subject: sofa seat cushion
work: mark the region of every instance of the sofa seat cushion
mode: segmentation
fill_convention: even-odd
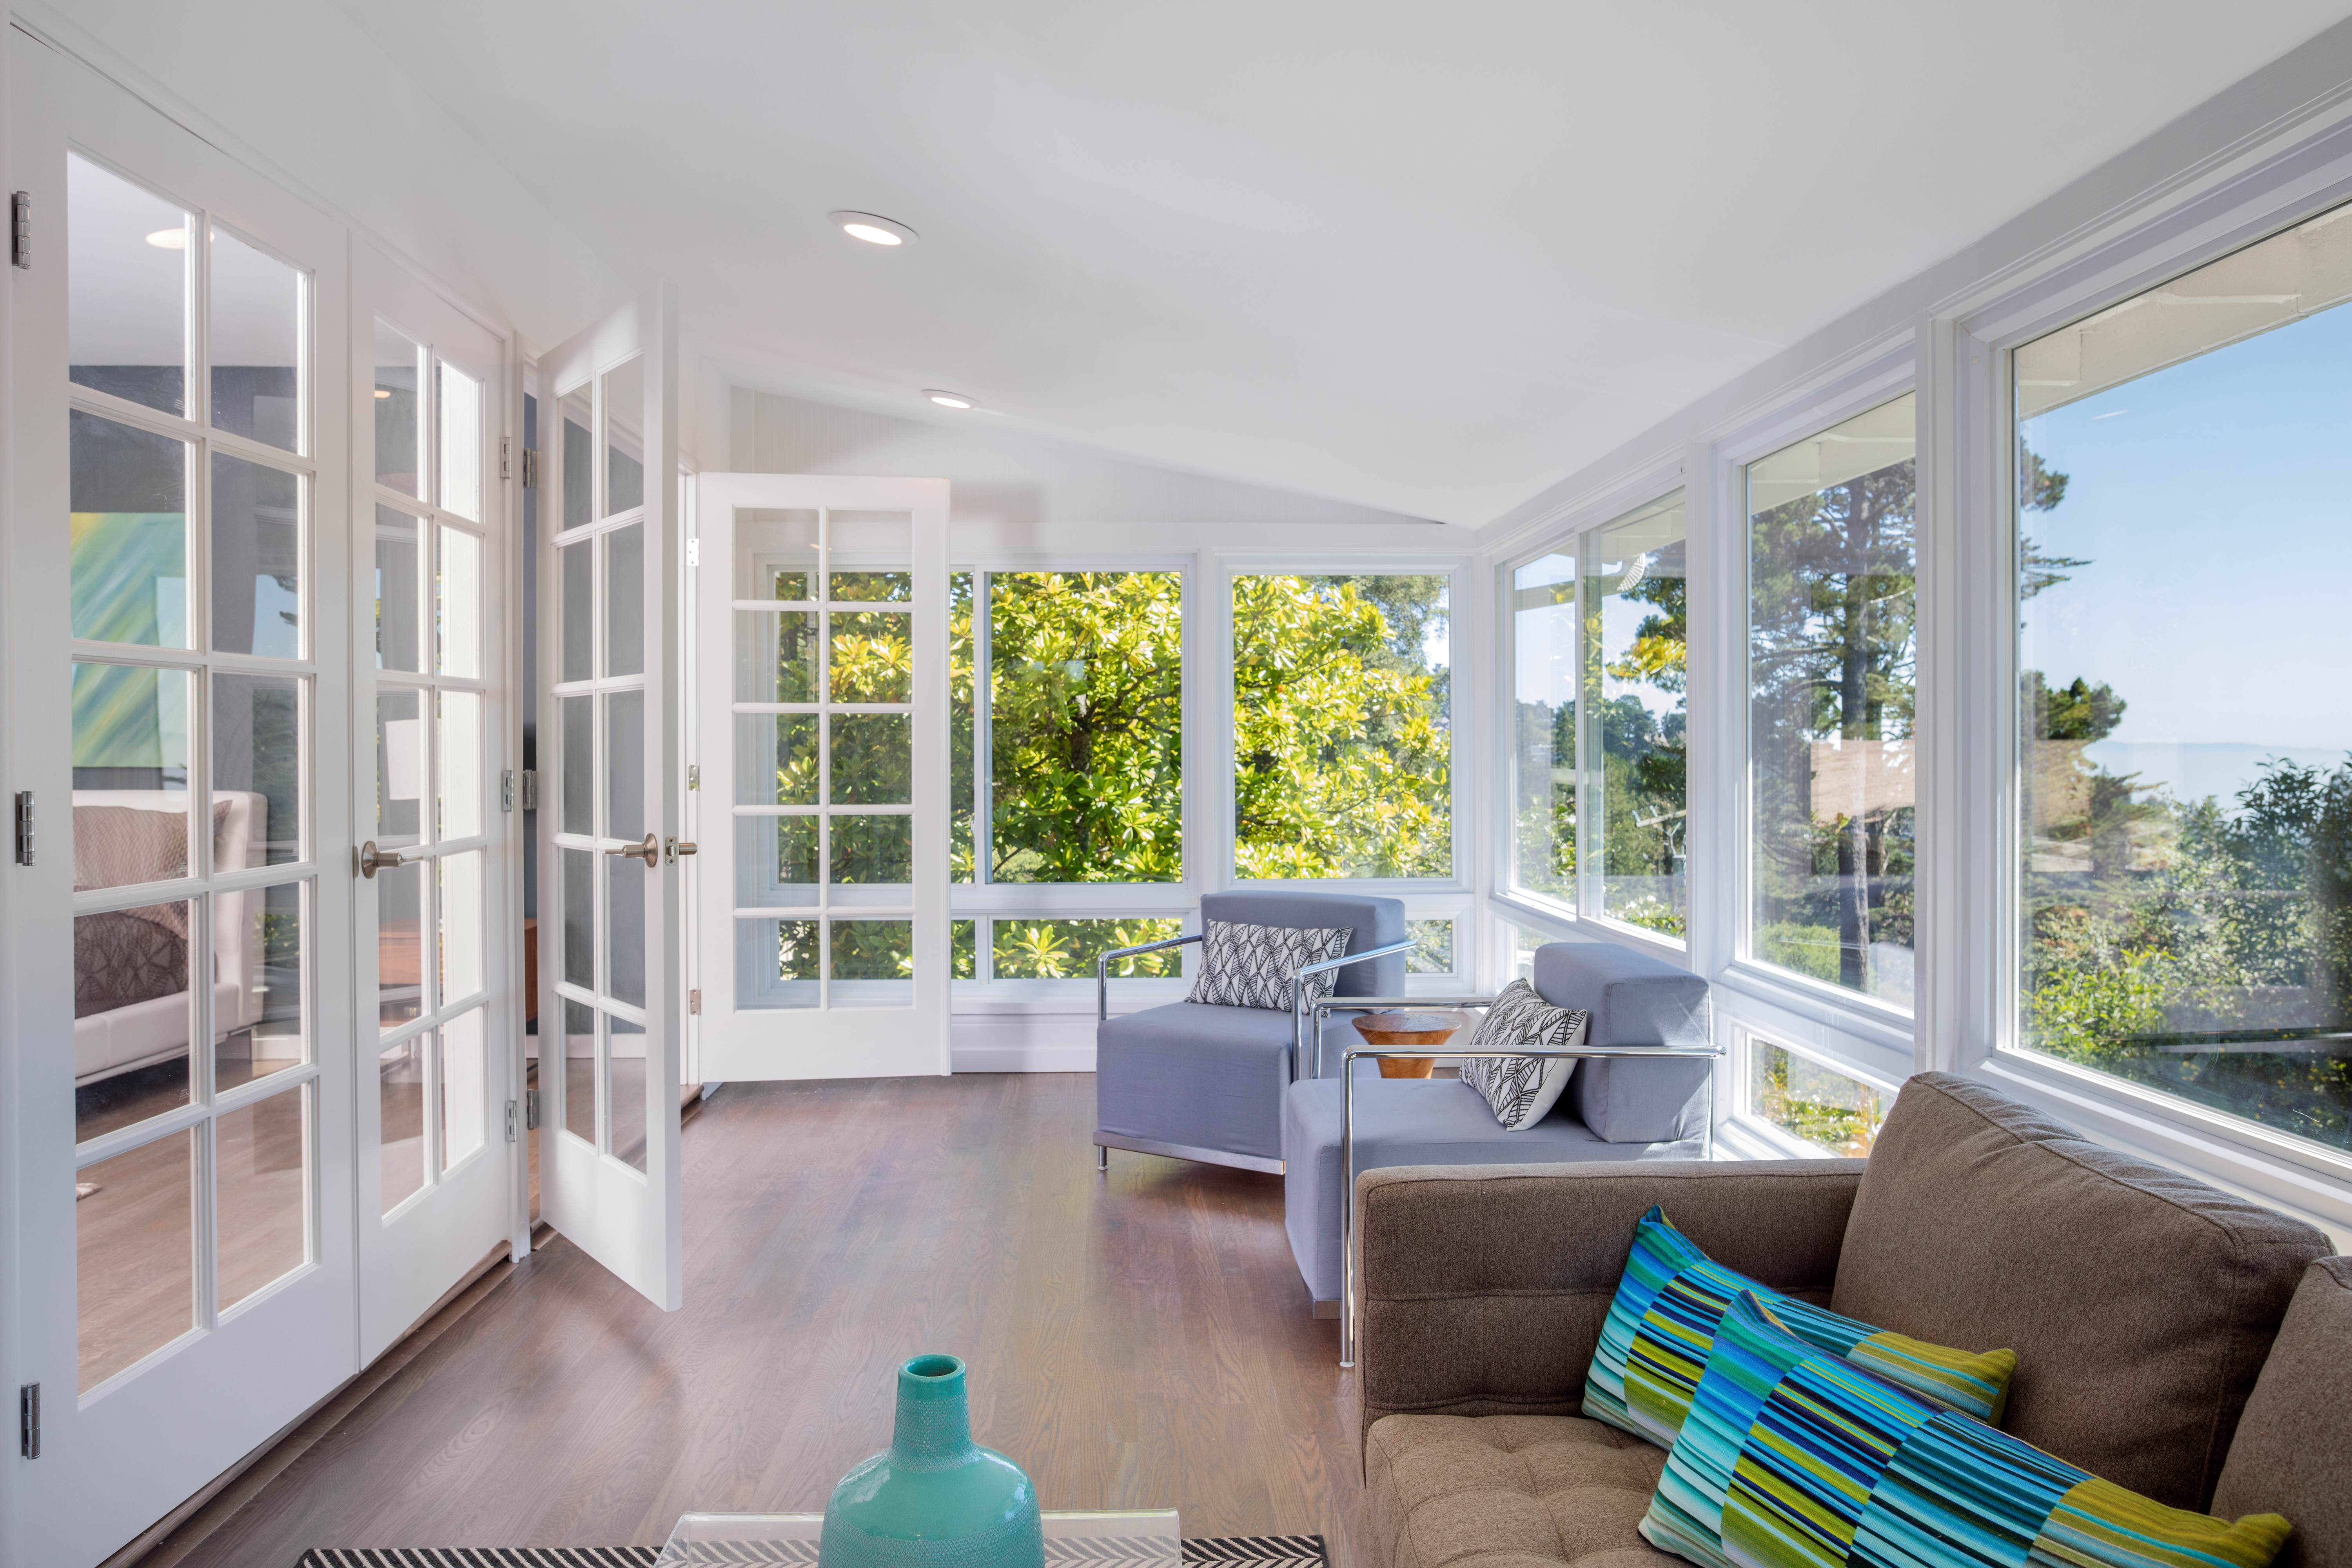
[[[1667,1456],[1664,1450],[1596,1421],[1569,1416],[1396,1415],[1376,1422],[1368,1434],[1366,1489],[1376,1568],[1536,1568],[1573,1563],[1591,1568],[1663,1568],[1680,1561],[1647,1544],[1638,1529]]]
[[[1878,1136],[1854,1199],[1830,1304],[1834,1311],[1927,1342],[2017,1352],[2003,1430],[2079,1468],[2176,1509],[2206,1510],[2246,1400],[2307,1265],[2333,1249],[2316,1228],[2087,1140],[1987,1087],[1949,1074],[1926,1073],[1908,1079]]]

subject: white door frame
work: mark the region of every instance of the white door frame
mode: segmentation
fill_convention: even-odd
[[[320,1004],[351,986],[349,906],[341,869],[349,833],[348,634],[329,614],[347,579],[347,237],[341,228],[68,57],[17,36],[10,41],[9,187],[30,192],[45,247],[10,277],[9,447],[0,571],[8,595],[0,653],[9,684],[1,720],[9,791],[35,792],[38,835],[33,863],[0,868],[0,1361],[43,1390],[40,1457],[0,1464],[0,1563],[95,1564],[356,1373],[351,1048],[345,1011]],[[306,455],[290,457],[164,412],[109,405],[95,393],[75,400],[134,426],[295,472],[309,491],[298,512],[308,655],[278,667],[310,681],[301,858],[265,868],[156,885],[158,900],[194,900],[191,961],[206,951],[205,889],[307,879],[310,924],[304,965],[309,1062],[244,1089],[212,1090],[205,1073],[191,1106],[83,1146],[84,1160],[183,1124],[194,1130],[195,1327],[78,1398],[74,1083],[72,780],[70,748],[67,429],[68,147],[200,215],[193,237],[222,227],[305,271],[310,375],[297,423],[310,431]],[[306,1082],[307,1261],[222,1313],[211,1285],[206,1194],[217,1170],[211,1114]],[[191,471],[187,502],[192,627],[203,633],[208,483],[202,468]],[[259,668],[253,659],[88,643],[92,657],[192,670]],[[214,1044],[214,984],[193,984],[191,1044],[202,1065]],[[192,727],[191,788],[208,792],[209,748],[202,721]],[[189,393],[209,380],[199,359]]]
[[[681,808],[684,788],[679,668],[684,552],[678,508],[677,299],[675,286],[660,285],[540,359],[539,386],[543,450],[540,554],[539,775],[543,779],[541,869],[541,1217],[665,1310],[682,1304],[679,1099],[683,1037]],[[607,989],[607,867],[628,868],[622,841],[567,831],[564,696],[587,696],[593,705],[623,688],[645,692],[642,780],[644,820],[656,844],[655,862],[644,868],[645,996],[641,1006],[615,1000]],[[596,673],[574,685],[564,680],[564,547],[591,546],[596,584],[604,584],[606,538],[643,521],[642,589],[643,679],[604,676],[605,594],[592,592]],[[646,1169],[640,1172],[614,1153],[610,1114],[596,1115],[593,1144],[569,1131],[567,1003],[593,1012],[599,1082],[608,1083],[612,1023],[643,1027]],[[643,510],[605,511],[606,374],[643,356]],[[593,388],[590,505],[575,519],[566,506],[566,392]],[[564,901],[567,856],[593,878],[589,952],[574,955]],[[589,785],[596,828],[606,826],[605,730],[598,716]],[[574,985],[566,973],[593,973],[595,984]]]
[[[454,679],[435,670],[441,542],[421,536],[424,621],[421,675],[379,680],[364,650],[355,646],[352,673],[352,837],[340,872],[353,889],[357,964],[352,1005],[358,1061],[371,1064],[393,1038],[420,1038],[425,1063],[422,1185],[385,1213],[379,1073],[354,1075],[362,1359],[371,1360],[401,1337],[485,1254],[510,1237],[514,1156],[504,1105],[520,1098],[515,1074],[520,916],[512,900],[520,854],[505,773],[513,765],[512,637],[504,610],[515,590],[508,572],[519,523],[515,480],[501,473],[500,451],[509,434],[509,345],[362,243],[354,243],[352,284],[351,626],[365,629],[377,622],[373,547],[379,505],[424,520],[421,532],[478,537],[478,676]],[[428,821],[422,867],[364,879],[351,858],[376,835],[377,691],[416,690],[426,707],[443,688],[480,694],[478,823],[480,849],[481,943],[480,1143],[449,1166],[437,1112],[445,1103],[462,1115],[469,1097],[446,1079],[458,1056],[435,1020],[464,1024],[464,996],[453,1009],[436,994],[416,1024],[380,1027],[378,893],[391,877],[415,875],[425,896],[419,961],[431,970],[441,833]],[[437,388],[426,404],[429,434],[417,498],[376,485],[373,363],[356,349],[371,342],[379,318],[420,345],[436,373],[444,363],[480,384],[478,519],[436,490],[432,479],[448,468]],[[426,816],[442,785],[439,724],[420,711],[415,752]]]
[[[697,742],[698,819],[707,841],[698,860],[696,985],[700,994],[700,1071],[714,1081],[945,1074],[950,1071],[950,930],[948,921],[948,482],[944,479],[705,472],[697,482]],[[805,910],[738,910],[736,903],[736,640],[739,619],[755,602],[737,600],[736,515],[738,510],[812,510],[818,519],[818,593],[828,567],[831,512],[905,512],[909,516],[912,572],[912,887],[905,909],[841,905],[839,912],[912,919],[912,1004],[905,1007],[824,1005],[738,1009],[738,919],[776,915],[830,922],[831,889],[820,881],[817,903]]]

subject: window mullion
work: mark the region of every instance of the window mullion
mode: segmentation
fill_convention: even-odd
[[[991,604],[992,574],[984,570],[973,572],[972,632],[973,700],[972,765],[972,837],[974,885],[985,885],[992,880],[992,681]],[[983,961],[981,976],[987,978],[987,966]]]

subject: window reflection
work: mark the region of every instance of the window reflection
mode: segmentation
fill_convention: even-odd
[[[1913,998],[1914,741],[1916,698],[1915,398],[1906,395],[1748,467],[1749,574],[1749,744],[1751,787],[1751,952],[1758,960],[1907,1008]]]
[[[189,332],[187,315],[189,243],[195,228],[192,215],[82,158],[69,153],[67,159],[68,339],[70,381],[172,415],[185,415]]]

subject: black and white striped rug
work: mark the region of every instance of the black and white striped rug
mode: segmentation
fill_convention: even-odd
[[[309,1549],[296,1568],[655,1568],[662,1549],[655,1547],[565,1547]],[[1324,1541],[1320,1535],[1187,1538],[1181,1542],[1182,1564],[1203,1568],[1330,1568]],[[730,1555],[698,1556],[697,1562],[813,1568],[816,1556],[815,1542],[790,1542],[700,1543],[703,1552],[722,1552]],[[1046,1568],[1120,1568],[1120,1541],[1114,1539],[1046,1541]]]

